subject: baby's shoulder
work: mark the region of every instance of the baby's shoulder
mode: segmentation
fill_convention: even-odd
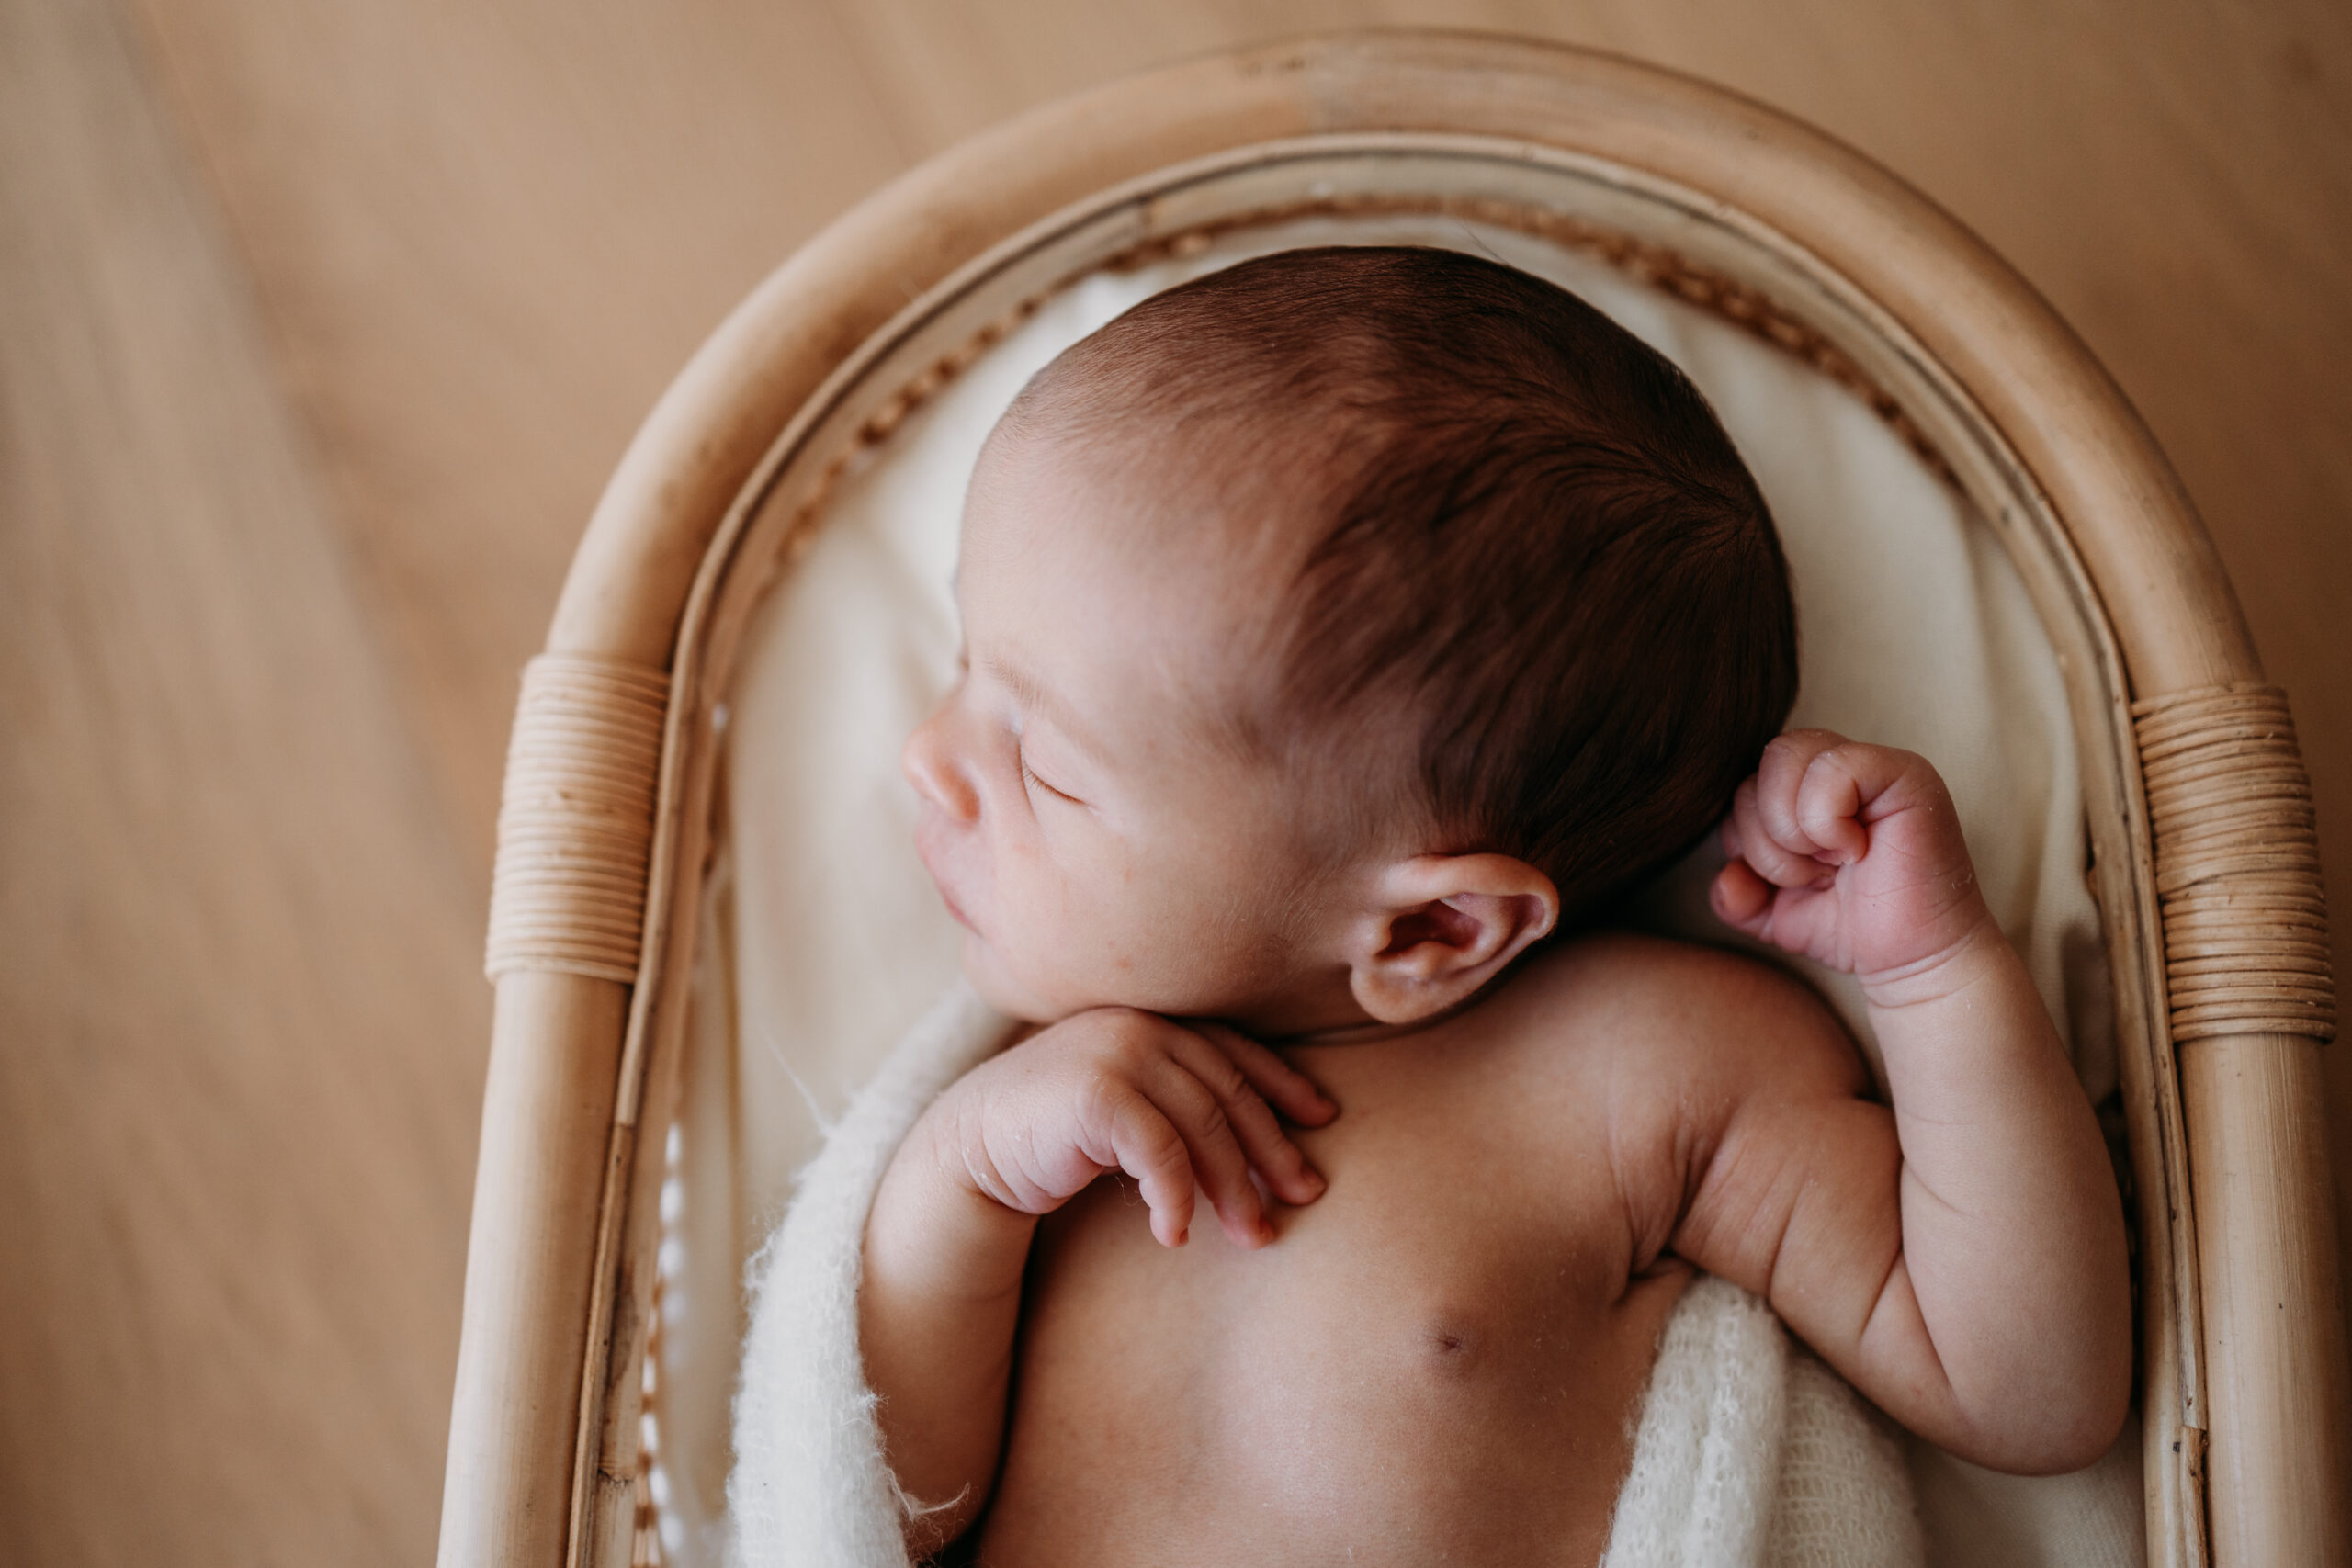
[[[1508,1032],[1516,1092],[1510,1114],[1531,1169],[1561,1178],[1597,1153],[1605,1160],[1627,1224],[1633,1269],[1645,1269],[1664,1251],[1701,1177],[1743,1111],[1776,1099],[1816,1106],[1864,1094],[1870,1083],[1859,1053],[1834,1013],[1803,980],[1768,962],[1731,951],[1628,932],[1588,935],[1543,954],[1497,1000],[1497,1029]],[[1558,1191],[1578,1190],[1572,1180],[1555,1179]]]
[[[1611,1099],[1690,1103],[1694,1091],[1713,1103],[1766,1087],[1862,1092],[1869,1082],[1859,1054],[1834,1012],[1803,980],[1771,962],[1730,950],[1630,931],[1606,931],[1579,936],[1536,955],[1497,998],[1496,1027],[1508,1030],[1529,1055],[1531,1070],[1563,1071],[1613,1086]]]

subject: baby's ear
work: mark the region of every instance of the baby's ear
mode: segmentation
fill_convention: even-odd
[[[1374,902],[1351,934],[1351,987],[1360,1007],[1384,1023],[1419,1022],[1465,1000],[1498,974],[1524,949],[1551,931],[1559,919],[1559,897],[1552,881],[1533,866],[1507,855],[1420,855],[1395,863],[1378,875]]]

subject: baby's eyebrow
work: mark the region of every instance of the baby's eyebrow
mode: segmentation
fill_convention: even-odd
[[[1043,716],[1083,751],[1099,762],[1107,759],[1107,750],[1069,706],[1046,686],[1020,668],[989,657],[981,661],[988,672],[1011,691],[1023,707]]]

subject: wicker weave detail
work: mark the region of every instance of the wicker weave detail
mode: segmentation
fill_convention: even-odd
[[[2312,799],[2285,695],[2275,687],[2245,685],[2191,690],[2133,704],[2154,840],[2156,880],[2163,915],[2173,1038],[2177,1041],[2250,1032],[2279,1032],[2331,1039],[2335,1028],[2335,1000]]]
[[[559,972],[629,983],[636,979],[669,682],[663,673],[595,659],[543,653],[526,666],[509,751],[500,818],[486,965],[492,978],[516,968]]]

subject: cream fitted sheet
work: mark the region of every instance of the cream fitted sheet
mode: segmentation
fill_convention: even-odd
[[[782,1214],[797,1170],[854,1089],[940,994],[956,969],[956,935],[910,848],[914,799],[897,771],[899,743],[950,682],[958,640],[949,584],[965,481],[988,428],[1028,377],[1063,347],[1152,292],[1251,254],[1324,243],[1429,243],[1480,252],[1569,287],[1679,362],[1709,397],[1772,505],[1791,563],[1801,617],[1803,687],[1792,723],[1823,726],[1927,754],[1950,782],[1991,906],[2026,958],[2096,1100],[2115,1088],[2114,1055],[2073,739],[2056,660],[2018,576],[1990,528],[1858,399],[1815,371],[1728,323],[1584,256],[1514,232],[1439,217],[1303,220],[1228,236],[1202,254],[1127,274],[1093,276],[1058,296],[917,414],[843,490],[803,563],[762,608],[747,639],[730,707],[718,858],[707,884],[695,1011],[664,1208],[656,1484],[672,1562],[712,1563],[729,1460],[728,1408],[743,1327],[742,1264]],[[2145,1552],[2135,1432],[2082,1475],[2038,1481],[1996,1476],[1914,1443],[1911,1459],[1933,1565],[2140,1563]],[[1704,848],[1644,896],[1634,919],[1702,941],[1734,942],[1704,907],[1715,852]],[[1799,963],[1874,1053],[1851,983]]]

